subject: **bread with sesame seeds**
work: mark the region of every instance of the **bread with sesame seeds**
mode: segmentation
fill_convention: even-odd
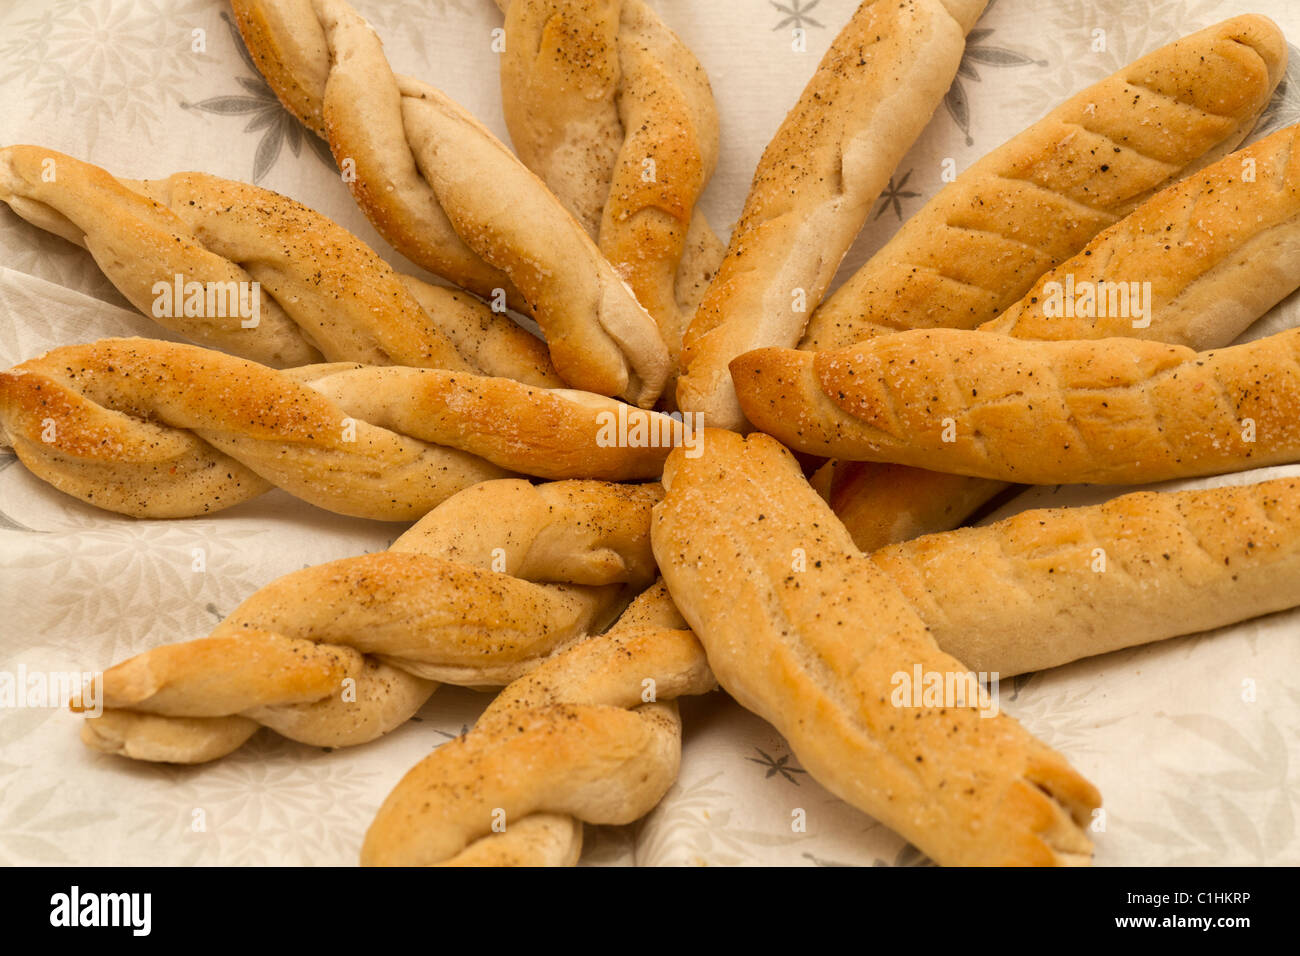
[[[851,460],[879,461],[980,478],[1034,484],[1081,483],[1143,483],[1300,461],[1300,329],[1291,329],[1250,343],[1199,353],[1185,347],[1129,338],[1051,342],[1023,340],[971,330],[933,329],[901,332],[830,351],[763,349],[739,357],[731,365],[743,409],[754,424],[799,452]]]
[[[800,348],[835,349],[880,334],[914,328],[950,327],[971,328],[997,317],[1026,293],[1041,274],[1081,249],[1093,236],[1125,215],[1157,190],[1222,157],[1247,135],[1284,75],[1288,48],[1278,27],[1262,15],[1237,16],[1189,35],[1136,60],[1112,76],[1079,93],[959,175],[904,224],[891,240],[814,312]]]
[[[264,66],[290,45],[272,38],[273,29],[301,30],[324,41],[310,44],[315,65],[295,78],[294,91],[326,77],[318,95],[327,138],[357,203],[381,235],[414,262],[478,294],[489,298],[499,290],[538,321],[557,371],[569,385],[650,407],[658,398],[671,371],[668,350],[656,324],[584,230],[537,177],[469,113],[433,86],[393,73],[377,34],[345,0],[236,0],[236,21],[260,24],[243,37],[272,87],[284,80],[281,69]],[[282,96],[292,107],[297,93]]]
[[[738,429],[745,426],[726,367],[734,356],[761,346],[794,346],[889,177],[937,108],[955,76],[964,51],[964,36],[985,8],[985,0],[865,0],[842,29],[761,157],[740,219],[732,233],[724,260],[686,331],[676,403],[683,410],[702,413],[710,425]]]
[[[280,370],[194,346],[143,339],[105,339],[91,344],[62,347],[0,374],[0,437],[33,473],[56,488],[100,508],[140,517],[185,517],[211,513],[253,498],[274,486],[335,513],[392,521],[415,521],[451,495],[475,483],[515,472],[549,478],[656,479],[671,445],[686,438],[681,421],[591,393],[533,387],[511,380],[443,370],[332,364]]]
[[[503,113],[517,153],[597,241],[602,252],[658,323],[675,367],[685,326],[723,255],[723,245],[695,206],[716,165],[719,139],[717,112],[708,78],[692,53],[644,0],[496,0],[505,16],[504,48],[500,54]]]
[[[942,865],[1086,865],[1092,852],[1086,830],[1100,794],[1060,756],[1008,717],[968,703],[951,706],[903,706],[897,703],[895,675],[920,667],[927,673],[967,675],[968,667],[939,648],[906,595],[872,559],[860,553],[827,505],[804,480],[793,456],[767,435],[706,430],[700,458],[671,455],[664,475],[665,499],[654,510],[651,534],[655,555],[673,600],[703,645],[712,670],[723,689],[782,733],[803,767],[832,793],[887,825]]]
[[[239,747],[260,725],[314,746],[355,746],[385,734],[417,712],[441,682],[480,687],[502,686],[533,669],[552,652],[606,627],[630,598],[653,581],[654,567],[649,545],[649,509],[661,496],[661,488],[574,480],[535,486],[520,479],[484,482],[448,500],[383,551],[311,567],[281,577],[250,596],[205,638],[153,648],[105,671],[97,684],[104,715],[86,719],[81,738],[91,748],[139,760],[190,763],[215,759]],[[475,541],[468,547],[463,534],[472,528]]]
[[[470,295],[397,273],[356,236],[304,205],[260,187],[195,172],[177,173],[162,180],[134,181],[117,178],[97,167],[44,147],[18,145],[0,149],[0,199],[23,218],[86,248],[114,285],[141,313],[196,342],[279,368],[327,360],[446,368],[508,377],[539,386],[562,385],[540,340]],[[172,286],[178,274],[184,283],[259,282],[257,324],[246,328],[241,315],[226,307],[213,314],[186,314],[181,309],[158,309],[158,282]]]

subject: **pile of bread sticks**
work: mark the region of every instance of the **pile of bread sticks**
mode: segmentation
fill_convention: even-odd
[[[831,280],[897,165],[945,96],[986,0],[865,0],[843,27],[761,158],[742,214],[725,247],[695,208],[718,159],[718,115],[701,65],[644,0],[496,0],[506,20],[500,80],[513,152],[439,89],[392,71],[378,36],[346,0],[231,0],[248,52],[285,107],[328,144],[356,201],[385,242],[446,285],[401,274],[352,234],[306,206],[266,190],[193,171],[134,181],[38,145],[0,147],[0,200],[29,223],[83,246],[131,304],[195,345],[132,337],[62,347],[0,373],[0,438],[35,476],[90,505],[140,519],[210,515],[277,487],[334,513],[413,524],[388,550],[310,567],[268,583],[203,638],[157,646],[101,673],[102,713],[81,723],[87,747],[136,760],[199,764],[231,753],[262,728],[317,747],[362,746],[410,720],[442,683],[501,690],[472,729],[411,768],[382,805],[361,846],[362,863],[381,865],[574,865],[586,824],[630,824],[653,809],[676,779],[682,743],[677,698],[721,689],[778,729],[813,778],[944,865],[1088,864],[1099,792],[1058,753],[974,698],[901,708],[892,692],[897,673],[1015,675],[1300,605],[1300,478],[1196,491],[1129,494],[1098,506],[1030,511],[984,527],[961,527],[1010,484],[1147,483],[1300,461],[1300,329],[1229,345],[1300,284],[1300,126],[1283,129],[1239,150],[1284,75],[1287,43],[1267,18],[1242,15],[1181,38],[1077,94],[954,178],[834,294]],[[211,288],[254,288],[257,322],[211,310]],[[515,323],[506,306],[537,321],[544,343]],[[182,309],[157,306],[174,277]]]

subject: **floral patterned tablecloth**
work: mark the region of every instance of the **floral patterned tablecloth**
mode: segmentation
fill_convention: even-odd
[[[1101,787],[1107,805],[1106,830],[1095,834],[1098,864],[1300,864],[1296,817],[1300,804],[1300,611],[1122,652],[1006,682],[1000,703]],[[78,743],[76,718],[52,708],[0,708],[0,863],[350,864],[378,802],[411,764],[473,722],[486,698],[473,692],[443,687],[412,722],[372,746],[332,752],[295,744],[265,731],[232,757],[198,768],[139,765],[90,752]],[[247,58],[224,4],[215,0],[8,0],[0,5],[0,142],[45,144],[137,179],[189,168],[255,182],[308,203],[347,226],[409,272],[358,213],[322,145],[284,113]],[[276,492],[207,520],[136,521],[93,510],[48,488],[0,450],[0,671],[96,669],[158,644],[202,635],[257,587],[302,566],[386,547],[400,527],[332,516]],[[1240,12],[1266,12],[1300,43],[1300,4],[1285,0],[996,0],[972,34],[958,79],[921,139],[902,162],[840,274],[857,267],[939,188],[944,158],[963,168],[1069,95],[1177,36]],[[684,742],[680,779],[657,809],[634,827],[588,829],[584,862],[595,864],[723,864],[910,865],[926,861],[898,837],[812,782],[775,731],[719,693],[683,702]],[[722,115],[722,160],[702,207],[720,233],[736,219],[759,154],[857,0],[651,0],[705,63]],[[161,333],[124,303],[81,250],[28,226],[0,206],[0,365],[7,366],[52,347],[112,335]],[[355,0],[380,33],[397,70],[435,82],[505,136],[490,32],[501,19],[492,0]],[[1289,73],[1255,135],[1300,120],[1300,52],[1293,47]],[[1030,490],[1009,508],[1101,500],[1125,490],[1065,487]],[[1294,296],[1257,325],[1251,336],[1300,323]],[[792,831],[792,811],[806,810],[807,832]],[[194,549],[203,549],[206,571],[194,572]],[[806,50],[794,50],[795,29],[804,30]]]

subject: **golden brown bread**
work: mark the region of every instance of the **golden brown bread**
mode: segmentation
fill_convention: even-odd
[[[661,582],[641,595],[608,632],[565,648],[504,689],[468,734],[440,747],[409,771],[386,799],[367,833],[361,854],[364,865],[572,865],[579,855],[583,820],[593,823],[630,823],[655,806],[676,777],[680,747],[680,725],[675,698],[705,692],[715,686],[701,646],[681,620]]]
[[[509,319],[467,294],[398,274],[354,235],[308,207],[259,187],[192,172],[152,181],[119,180],[97,167],[41,146],[13,146],[0,149],[0,196],[18,215],[87,249],[120,292],[144,314],[197,342],[278,368],[328,360],[445,368],[508,377],[534,385],[561,386],[544,344]],[[258,282],[261,286],[257,326],[244,327],[241,315],[187,315],[158,309],[157,282],[171,286],[178,274],[187,282]]]
[[[907,598],[940,647],[974,671],[1008,677],[1139,644],[1212,629],[1300,605],[1300,477],[1180,492],[1138,492],[1096,506],[1031,510],[989,526],[931,535],[876,551],[870,557]]]
[[[1005,678],[1150,641],[1218,627],[1300,604],[1300,478],[1286,478],[1246,485],[1173,493],[1135,493],[1096,506],[1031,510],[987,527],[933,535],[876,552],[870,559],[902,593],[941,649],[975,671]],[[559,865],[577,861],[582,827],[569,818],[533,812],[569,806],[572,773],[627,747],[617,736],[601,737],[602,747],[585,746],[598,715],[585,707],[637,707],[649,678],[659,701],[706,690],[713,683],[702,648],[675,611],[661,583],[640,595],[611,631],[563,650],[502,691],[467,738],[434,751],[394,789],[368,835],[362,859],[379,865]],[[621,798],[615,819],[632,820],[646,809],[626,797],[624,775],[617,772],[601,799]],[[519,780],[509,761],[527,753],[528,778]],[[509,822],[503,832],[487,832],[498,808]],[[473,524],[446,522],[465,534]]]
[[[858,460],[881,461],[996,480],[1032,483],[1140,483],[1292,462],[1300,458],[1300,363],[1300,328],[1249,343],[1200,354],[1184,347],[1134,339],[1049,342],[1026,341],[969,330],[936,329],[900,332],[834,351],[758,350],[734,360],[732,370],[746,415],[759,427],[801,452]]]
[[[505,50],[500,54],[502,98],[506,122],[517,153],[597,241],[602,252],[658,323],[675,367],[685,325],[722,257],[723,247],[695,206],[717,163],[718,118],[707,76],[690,51],[643,0],[496,0],[505,15]]]
[[[416,520],[449,496],[477,482],[517,472],[543,477],[630,480],[658,477],[668,450],[661,442],[684,437],[679,421],[590,393],[532,387],[511,380],[436,369],[358,366],[345,363],[277,370],[199,347],[141,339],[106,339],[91,344],[60,348],[0,374],[0,435],[33,473],[62,491],[99,507],[139,517],[185,517],[218,511],[277,487],[330,511],[382,520]],[[638,424],[648,430],[643,446],[630,444]],[[619,420],[629,423],[626,442],[615,431]]]
[[[381,235],[408,259],[486,298],[503,288],[515,306],[523,302],[506,274],[488,263],[460,237],[435,197],[430,197],[408,152],[399,147],[403,140],[398,93],[390,70],[380,70],[373,78],[380,86],[383,108],[372,112],[373,142],[367,150],[345,151],[339,161],[351,160],[356,179],[350,184],[354,197]],[[311,0],[230,0],[235,20],[252,60],[276,96],[302,123],[335,146],[325,114],[326,89],[335,66],[324,23],[327,8],[318,8]],[[365,101],[352,108],[349,84],[365,77],[354,72],[336,79],[334,122],[363,119]]]
[[[964,50],[964,36],[984,9],[985,0],[868,0],[862,3],[831,45],[799,99],[767,147],[759,163],[740,221],[733,230],[725,257],[687,331],[676,401],[683,410],[702,413],[709,425],[738,429],[744,425],[727,370],[727,363],[740,353],[762,346],[794,346],[894,168],[923,129],[954,78]]]
[[[323,564],[283,576],[249,597],[206,638],[155,648],[104,671],[101,686],[104,716],[87,720],[82,735],[88,746],[140,760],[199,763],[231,752],[263,724],[290,738],[321,746],[351,746],[374,739],[403,722],[421,706],[441,681],[474,686],[501,686],[530,670],[557,648],[601,629],[654,575],[648,539],[649,508],[661,495],[658,487],[574,481],[535,486],[519,479],[478,484],[429,514],[385,551]],[[472,549],[460,546],[470,530],[477,541]]]
[[[973,327],[998,316],[1020,298],[1043,272],[1077,252],[1086,242],[1166,184],[1228,153],[1249,132],[1285,72],[1286,44],[1278,28],[1267,18],[1250,14],[1223,21],[1140,58],[1112,76],[1078,94],[958,176],[904,225],[896,235],[814,313],[800,347],[816,349],[839,348],[884,332],[923,327]]]
[[[1201,350],[1226,346],[1300,284],[1300,125],[1292,125],[1234,153],[1157,194],[1125,218],[1097,235],[1081,252],[1042,276],[1018,302],[979,329],[1028,339],[1057,340],[1120,336],[1155,340]],[[1110,287],[1128,285],[1129,310],[1112,309]],[[1142,292],[1142,283],[1150,283],[1140,315],[1134,305],[1133,284]],[[1073,308],[1063,313],[1067,289],[1075,290]],[[1090,308],[1086,297],[1097,289],[1103,290]],[[1125,298],[1116,291],[1115,300],[1122,307]]]
[[[292,108],[299,90],[326,75],[318,94],[326,133],[337,162],[356,175],[347,177],[356,200],[378,231],[407,257],[481,295],[517,290],[515,301],[538,319],[557,371],[571,385],[602,394],[623,396],[645,408],[655,403],[670,372],[668,351],[656,324],[598,250],[594,242],[537,177],[471,115],[433,87],[393,73],[374,30],[343,0],[236,0],[237,20],[258,25],[244,35],[255,61],[264,65],[290,44],[267,39],[276,28],[323,38],[323,49],[313,40],[314,67],[295,74],[295,81],[282,97]],[[282,63],[264,73],[273,88],[295,64]]]
[[[1009,486],[1003,482],[898,465],[864,461],[831,460],[815,474],[821,493],[861,550],[868,553],[891,544],[958,527]]]
[[[833,793],[888,825],[942,865],[1086,863],[1092,850],[1084,829],[1099,801],[1098,792],[1057,754],[1003,714],[989,716],[974,705],[895,707],[894,676],[920,666],[926,673],[965,675],[965,666],[939,649],[906,596],[873,561],[860,553],[827,506],[805,482],[793,457],[768,436],[707,430],[701,458],[671,455],[665,474],[666,496],[653,515],[652,538],[655,554],[673,599],[705,648],[711,668],[723,688],[782,732],[804,768]]]
[[[1034,339],[1092,339],[1115,336],[1149,339],[1201,349],[1227,346],[1255,320],[1300,285],[1300,152],[1295,149],[1300,126],[1291,126],[1232,154],[1150,198],[1131,214],[1097,235],[1084,249],[1041,277],[1020,301],[980,330]],[[871,463],[838,462],[829,472],[831,505],[864,551],[957,525],[1004,487],[1000,482]],[[1077,306],[1065,314],[1066,296]],[[1086,295],[1094,295],[1092,309],[1086,307]]]

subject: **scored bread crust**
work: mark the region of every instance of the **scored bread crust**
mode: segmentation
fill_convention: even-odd
[[[655,403],[669,375],[669,355],[655,322],[601,254],[590,237],[543,184],[477,120],[441,92],[414,79],[394,75],[374,30],[343,0],[275,0],[291,10],[294,24],[314,17],[327,46],[327,80],[320,94],[326,133],[337,162],[356,171],[347,179],[357,201],[383,237],[414,261],[483,296],[517,290],[514,302],[538,319],[558,373],[572,386],[608,395],[620,395],[645,408]],[[259,64],[275,54],[272,47],[253,53]],[[262,37],[255,30],[244,39],[251,45]]]
[[[991,525],[930,535],[875,551],[871,560],[892,579],[925,622],[938,645],[972,670],[1005,678],[1144,643],[1220,627],[1300,605],[1300,477],[1180,492],[1135,492],[1095,506],[1030,510]]]
[[[279,368],[328,360],[447,368],[504,376],[537,385],[561,386],[543,343],[510,320],[467,295],[399,274],[354,235],[308,207],[260,187],[195,172],[176,173],[162,180],[134,181],[117,178],[97,167],[44,147],[18,145],[0,149],[0,197],[21,217],[88,249],[117,289],[145,315],[199,343]],[[155,315],[156,282],[172,286],[177,275],[186,283],[241,281],[260,283],[258,325],[246,329],[239,314],[186,316],[177,302],[169,314]]]
[[[33,473],[60,490],[96,506],[139,517],[183,517],[211,513],[252,498],[275,486],[335,513],[392,521],[417,520],[446,498],[474,483],[518,472],[545,478],[657,479],[668,451],[662,441],[683,439],[681,422],[595,394],[530,386],[512,380],[437,369],[361,366],[345,363],[280,370],[193,346],[142,339],[106,339],[90,344],[59,348],[0,374],[0,435]],[[633,446],[631,436],[645,432],[646,443]],[[620,420],[627,422],[627,436],[615,433]]]
[[[707,430],[701,458],[671,455],[665,474],[666,496],[654,512],[651,541],[673,600],[704,646],[717,681],[741,704],[773,724],[809,773],[831,792],[892,828],[942,865],[1086,864],[1092,849],[1084,830],[1100,800],[1096,790],[1061,758],[1006,715],[982,716],[974,706],[899,708],[891,704],[893,675],[920,667],[929,672],[965,674],[968,668],[939,649],[903,593],[869,557],[862,555],[826,505],[806,483],[794,458],[767,435]]]
[[[1084,249],[1042,276],[1018,303],[979,330],[1039,340],[1094,339],[1116,336],[1147,339],[1203,349],[1227,346],[1255,320],[1300,286],[1300,150],[1295,149],[1300,125],[1288,127],[1233,153],[1152,197],[1127,217],[1098,234]],[[831,470],[829,500],[862,549],[871,550],[892,542],[954,527],[1006,486],[1002,483],[935,472],[869,463],[837,462]],[[1107,291],[1099,294],[1106,316],[1060,315],[1058,299],[1050,316],[1047,312],[1049,282],[1062,297],[1066,288],[1094,288],[1150,282],[1148,313],[1135,327],[1131,309],[1111,311]]]
[[[767,345],[794,346],[893,170],[929,120],[957,72],[964,49],[964,37],[986,5],[982,0],[870,0],[861,4],[837,37],[759,161],[743,212],[731,236],[725,258],[686,332],[676,401],[683,410],[702,413],[709,425],[738,429],[745,427],[727,370],[727,362],[745,351]]]
[[[1228,156],[1154,196],[1128,216],[1096,236],[1083,250],[1041,277],[1019,301],[979,329],[1028,339],[1055,340],[1118,336],[1156,340],[1200,350],[1223,347],[1238,337],[1249,325],[1300,286],[1300,124],[1296,124],[1280,130]],[[1079,290],[1083,284],[1150,283],[1149,324],[1136,324],[1132,315],[1047,315],[1049,282],[1063,286],[1068,276]]]
[[[1276,27],[1263,17],[1237,17],[1163,47],[1074,97],[958,177],[926,206],[814,315],[800,348],[837,348],[871,336],[916,326],[971,326],[1009,306],[1014,314],[1020,294],[1033,295],[1034,278],[1058,261],[1057,273],[1096,269],[1123,240],[1126,219],[1102,232],[1084,249],[1090,237],[1168,179],[1176,179],[1233,147],[1250,128],[1283,74],[1287,49]],[[1002,483],[913,468],[880,469],[873,463],[837,462],[825,475],[835,509],[864,550],[957,526],[1006,486]],[[1268,293],[1238,288],[1198,320],[1189,310],[1209,304],[1197,291],[1197,253],[1186,248],[1159,261],[1154,284],[1189,285],[1187,302],[1160,302],[1166,314],[1143,334],[1131,329],[1122,333],[1180,342],[1180,335],[1198,325],[1198,348],[1227,345],[1252,311],[1258,316],[1267,306]],[[1275,290],[1290,257],[1285,230],[1266,230],[1257,237],[1259,256],[1244,272],[1264,290]],[[1175,203],[1166,203],[1166,190],[1138,207],[1143,214],[1171,215],[1175,231],[1198,243],[1204,239]],[[1061,319],[1041,338],[1101,337],[1103,329]],[[1204,173],[1221,185],[1231,180],[1232,169],[1224,159]],[[1258,226],[1240,216],[1240,235],[1254,234]],[[1270,272],[1267,252],[1280,253],[1282,268]],[[1211,274],[1202,291],[1224,292]],[[1152,83],[1173,94],[1153,98]],[[1081,154],[1080,141],[1103,155]],[[1259,194],[1243,198],[1258,212]],[[1137,256],[1130,260],[1148,270],[1153,264]],[[1231,231],[1220,230],[1214,243],[1220,246]],[[1178,76],[1186,78],[1187,89],[1177,90]],[[1028,325],[1019,334],[1032,338]]]
[[[1037,484],[1076,483],[1140,483],[1240,470],[1300,460],[1300,363],[1300,328],[1249,343],[1206,352],[1137,339],[1030,341],[966,330],[938,329],[900,332],[834,351],[756,350],[731,363],[743,407],[753,423],[797,451],[854,460],[881,461],[989,479]]]
[[[878,334],[919,327],[973,327],[998,316],[1020,298],[1043,272],[1072,255],[1094,236],[1171,181],[1217,159],[1235,147],[1251,129],[1285,72],[1287,44],[1277,26],[1263,16],[1247,15],[1226,20],[1160,48],[1075,96],[965,171],[908,220],[892,239],[814,313],[800,347],[814,349],[839,348]]]
[[[363,865],[573,865],[581,848],[581,822],[619,824],[634,822],[656,805],[676,778],[680,752],[680,722],[674,702],[678,696],[704,693],[716,686],[701,647],[672,604],[661,581],[638,597],[609,631],[567,647],[506,687],[484,712],[470,733],[437,749],[407,773],[385,800],[367,833],[361,855]]]
[[[250,596],[206,638],[154,648],[104,671],[100,685],[104,716],[86,720],[82,738],[88,746],[135,759],[186,763],[212,760],[236,748],[262,724],[289,738],[319,746],[352,746],[372,740],[410,718],[442,681],[471,686],[502,686],[530,670],[554,650],[604,628],[631,595],[648,585],[655,572],[648,539],[649,509],[662,495],[659,487],[576,481],[534,486],[520,479],[481,483],[432,512],[383,552],[339,560],[285,575]],[[480,548],[457,547],[471,514]]]

